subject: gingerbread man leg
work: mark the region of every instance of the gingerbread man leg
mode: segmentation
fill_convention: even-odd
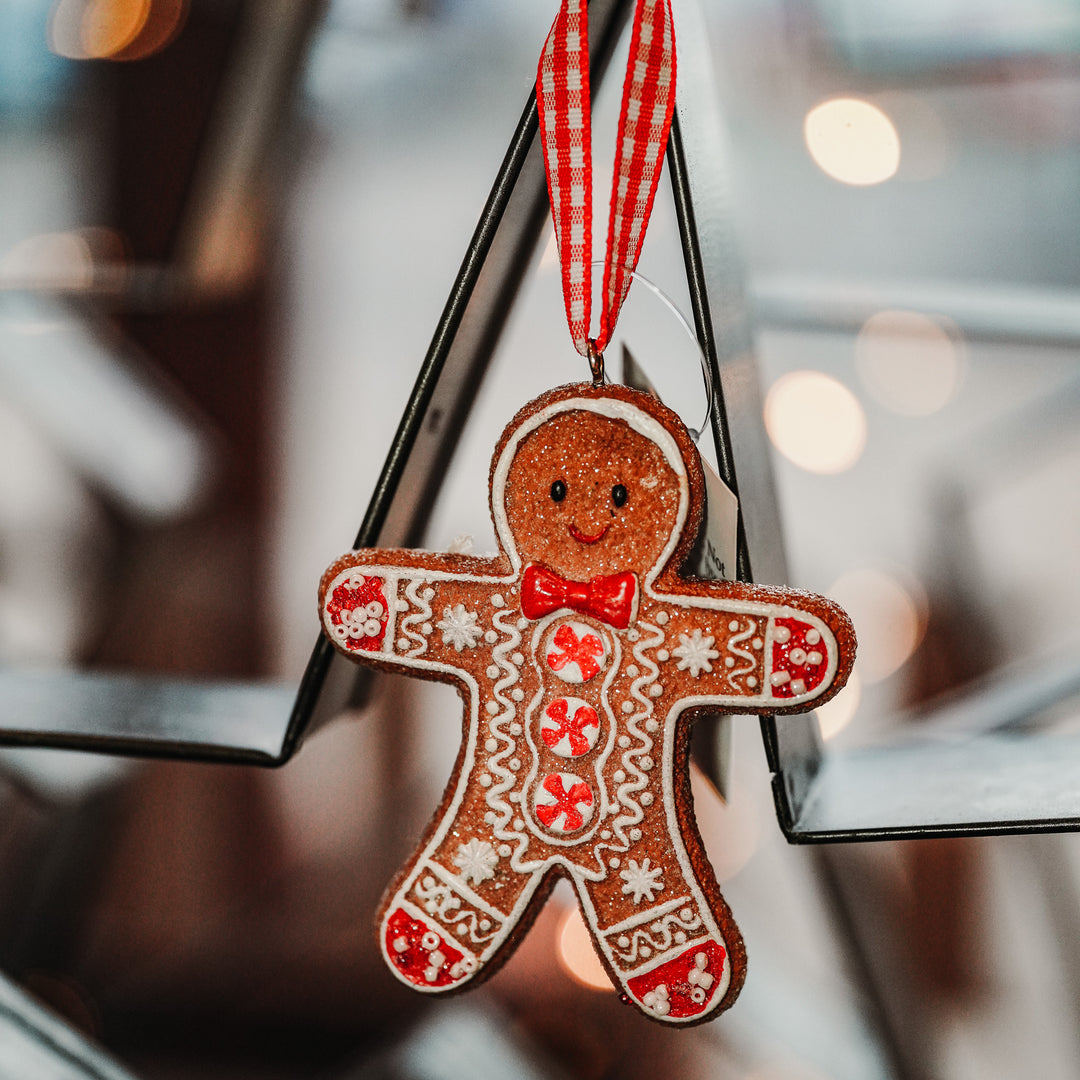
[[[633,857],[614,855],[608,860],[609,875],[598,881],[575,875],[583,911],[598,950],[616,983],[630,1000],[652,1018],[674,1024],[696,1023],[729,1006],[738,994],[745,977],[745,951],[739,931],[721,894],[697,833],[683,839],[676,805],[689,800],[689,790],[670,792],[672,773],[667,773],[663,802],[650,806],[641,826],[655,840]],[[676,768],[673,776],[688,775]]]
[[[531,904],[541,902],[547,890],[538,891],[544,875],[542,868],[515,872],[509,869],[514,850],[497,835],[498,824],[476,792],[486,790],[478,783],[459,782],[446,813],[429,832],[429,839],[399,874],[383,902],[379,918],[379,941],[385,960],[397,977],[415,988],[431,992],[447,991],[493,973],[513,948],[512,934]]]

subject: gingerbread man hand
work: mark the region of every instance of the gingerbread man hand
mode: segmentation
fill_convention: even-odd
[[[464,737],[448,792],[422,844],[392,884],[379,914],[379,944],[393,973],[429,993],[455,989],[495,971],[558,873],[572,880],[598,953],[624,997],[653,1019],[682,1025],[707,1019],[732,1004],[746,975],[743,943],[704,852],[691,807],[687,758],[689,722],[700,711],[797,712],[827,700],[845,683],[856,648],[850,620],[834,603],[809,593],[730,582],[684,579],[678,572],[700,528],[704,484],[696,451],[680,419],[654,399],[624,388],[575,385],[553,391],[525,407],[506,429],[495,451],[490,478],[491,509],[501,553],[492,559],[392,550],[356,550],[329,567],[319,594],[324,631],[346,655],[369,664],[454,683],[465,701]]]

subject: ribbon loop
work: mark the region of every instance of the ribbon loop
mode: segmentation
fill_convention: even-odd
[[[589,86],[587,0],[564,0],[541,53],[537,82],[537,98],[547,180],[563,280],[564,301],[571,336],[578,352],[591,360],[590,346],[600,355],[610,341],[637,262],[651,213],[669,133],[675,97],[676,57],[670,0],[637,0],[621,109],[612,185],[599,335],[590,342],[591,305],[592,199],[591,116]]]

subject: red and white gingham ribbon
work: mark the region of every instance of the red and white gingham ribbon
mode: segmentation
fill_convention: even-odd
[[[560,255],[566,313],[575,348],[584,356],[601,354],[609,341],[639,257],[663,162],[674,105],[676,68],[675,44],[669,0],[637,0],[623,94],[611,200],[599,335],[591,340],[592,181],[587,0],[564,0],[545,45],[538,69],[537,96],[545,162],[555,233]]]

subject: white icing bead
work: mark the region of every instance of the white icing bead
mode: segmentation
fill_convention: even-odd
[[[746,680],[747,687],[752,689],[757,686],[758,681],[756,677],[752,675],[749,675]]]
[[[490,629],[484,633],[484,640],[489,644],[495,643],[498,639],[498,635],[496,631],[492,629]]]
[[[725,660],[725,667],[730,668],[734,667],[735,662],[733,657],[726,657]]]
[[[806,652],[800,648],[794,648],[790,650],[789,657],[791,663],[796,666],[802,666],[806,660]]]
[[[404,651],[408,649],[410,645],[410,641],[406,638],[402,637],[398,639],[397,645],[399,650]]]
[[[629,938],[625,935],[621,935],[618,940],[617,943],[620,948],[625,949],[629,947],[631,943]]]
[[[600,834],[601,839],[605,840],[609,840],[612,835],[611,831],[608,829],[603,829]]]
[[[487,668],[486,673],[489,679],[495,679],[499,677],[501,669],[497,665],[493,664]]]
[[[524,696],[524,691],[520,688],[514,688],[511,692],[511,696],[513,700],[519,702],[523,700]]]
[[[805,638],[808,645],[815,646],[820,642],[821,638],[820,632],[815,629],[811,629],[806,633]]]
[[[421,627],[421,633],[425,636],[429,636],[432,632],[432,624],[429,622],[424,622]]]
[[[519,817],[514,819],[513,826],[515,830],[522,830],[525,826],[525,821]]]
[[[680,911],[680,918],[682,922],[686,923],[690,922],[694,915],[692,908],[686,907]]]
[[[618,769],[613,775],[613,779],[615,783],[622,783],[626,778],[626,774],[622,769]]]
[[[427,982],[433,983],[437,980],[439,973],[439,969],[433,966],[431,966],[425,969],[424,976]]]
[[[509,730],[512,735],[517,736],[522,733],[522,725],[516,722],[514,722],[509,725]]]
[[[649,756],[643,756],[638,763],[639,767],[644,771],[649,772],[654,766],[654,760]]]
[[[656,698],[662,695],[664,691],[663,685],[659,683],[654,683],[649,689],[649,695],[654,698]]]
[[[627,714],[634,712],[634,704],[631,700],[627,700],[623,702],[621,707],[623,712]]]
[[[814,649],[807,654],[806,662],[811,665],[815,666],[821,664],[823,659],[822,653]]]
[[[791,684],[791,688],[794,695],[800,695],[806,692],[806,688],[804,680],[800,679],[794,679]]]
[[[700,952],[695,954],[694,961],[698,970],[703,971],[707,969],[708,965],[708,956],[705,952]]]
[[[410,605],[405,599],[397,599],[394,604],[396,611],[401,612],[407,611]]]
[[[484,746],[486,751],[493,754],[498,748],[498,741],[494,738],[488,738],[485,742]]]
[[[669,621],[669,614],[661,610],[655,617],[656,624],[663,626]]]
[[[630,746],[631,741],[629,736],[625,734],[618,736],[618,745],[622,748],[626,748]]]
[[[479,922],[480,931],[487,931],[492,925],[491,920],[487,918],[482,918]],[[510,853],[509,845],[502,845],[499,850],[499,854],[504,857],[508,856]]]
[[[479,775],[479,783],[484,787],[489,787],[492,783],[492,778],[487,772]]]
[[[630,840],[635,842],[641,839],[642,833],[639,828],[632,828],[629,833]]]
[[[436,950],[431,953],[429,957],[432,966],[440,969],[445,962],[447,956],[440,950]]]
[[[503,844],[498,848],[497,853],[500,857],[505,858],[509,857],[512,853],[511,847],[507,844]]]
[[[433,588],[427,587],[421,592],[422,598],[426,601],[430,601],[434,597],[435,593]]]
[[[640,637],[640,633],[636,628],[632,628],[627,631],[626,636],[628,640],[632,641],[637,641]]]
[[[630,678],[636,678],[639,674],[639,670],[637,666],[632,664],[627,667],[626,671],[626,675]]]
[[[650,718],[646,720],[645,725],[646,730],[651,733],[655,733],[659,727],[658,721],[654,718]]]
[[[521,766],[521,762],[518,758],[514,758],[509,761],[509,766],[511,770],[516,771],[520,770]]]
[[[774,632],[774,639],[781,644],[785,644],[790,640],[791,634],[790,630],[787,627],[777,626]]]
[[[647,807],[653,804],[654,798],[651,792],[643,792],[640,797],[640,802],[642,806]]]
[[[763,640],[759,637],[755,637],[751,643],[751,647],[755,650],[760,650],[763,645]]]
[[[524,662],[524,655],[520,652],[515,652],[511,658],[512,661],[515,665],[520,667]]]
[[[491,596],[491,602],[494,607],[499,608],[505,606],[505,601],[502,594],[496,593]]]
[[[661,649],[657,651],[656,657],[659,662],[666,662],[670,657],[670,652],[666,649]]]
[[[685,942],[687,936],[685,932],[680,930],[675,932],[673,936],[674,941],[678,944],[681,944]]]
[[[772,686],[781,686],[787,683],[791,678],[789,673],[782,671],[772,673],[770,680]]]
[[[499,712],[500,708],[498,702],[492,700],[486,703],[486,709],[489,714],[493,716]]]
[[[733,633],[738,631],[739,627],[739,623],[737,619],[732,619],[728,625],[728,630]]]
[[[618,857],[614,857],[609,860],[609,867],[613,869],[617,869],[620,864],[620,860]]]
[[[393,942],[393,947],[396,952],[400,953],[406,951],[408,947],[407,939],[403,936],[396,937]]]
[[[523,617],[518,619],[517,623],[517,627],[519,631],[523,631],[527,629],[529,625],[529,621]]]
[[[485,823],[494,825],[497,821],[499,816],[493,811],[488,811],[484,816]],[[491,777],[487,777],[488,783],[490,784]],[[481,777],[481,783],[483,783],[483,777]]]
[[[660,1000],[655,1007],[655,1010],[662,1015],[667,1013],[669,1007],[665,1001]],[[642,945],[640,949],[640,954],[643,958],[647,958],[652,954],[652,949],[646,945]],[[661,1005],[664,1008],[661,1010]]]

